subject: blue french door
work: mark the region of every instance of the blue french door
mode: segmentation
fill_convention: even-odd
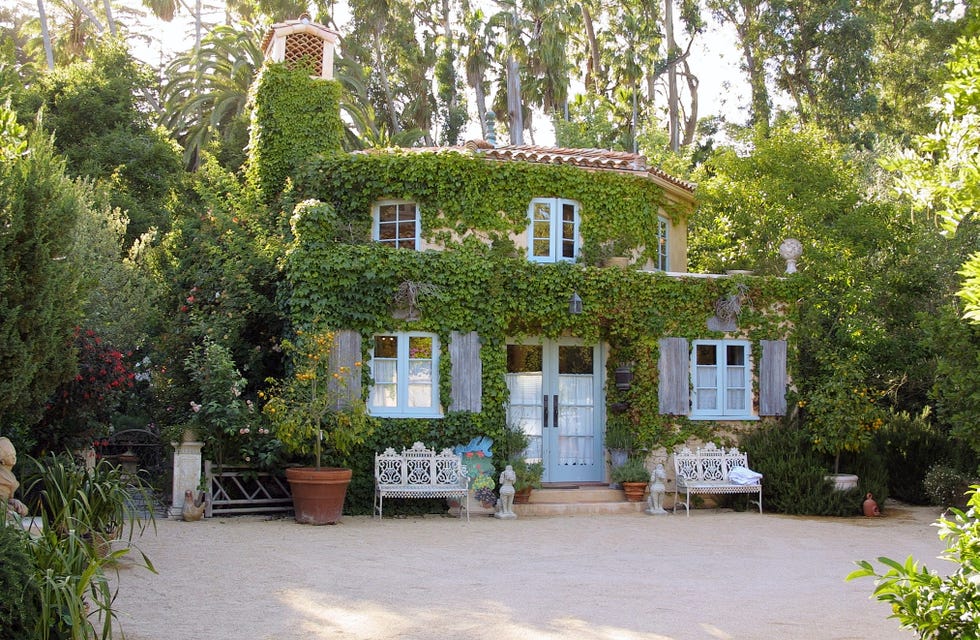
[[[523,428],[530,441],[526,456],[529,461],[541,460],[544,464],[543,482],[585,482],[602,481],[605,473],[601,439],[602,411],[602,351],[598,346],[585,344],[571,337],[557,340],[542,340],[508,343],[507,348],[507,383],[510,395],[507,413],[510,426]]]

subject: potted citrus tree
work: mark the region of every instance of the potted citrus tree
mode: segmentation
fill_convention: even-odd
[[[292,493],[296,521],[305,524],[333,524],[340,520],[352,471],[345,467],[322,467],[323,454],[328,450],[342,457],[346,456],[372,432],[374,423],[368,415],[363,399],[349,397],[346,381],[360,374],[359,366],[353,370],[344,367],[332,372],[329,361],[334,334],[326,329],[311,332],[297,331],[296,341],[283,341],[284,348],[291,356],[292,374],[281,381],[273,381],[264,410],[287,453],[313,456],[315,467],[288,467],[285,474]]]
[[[803,417],[803,425],[810,436],[813,448],[817,451],[833,458],[834,471],[825,478],[840,490],[848,490],[857,487],[858,476],[841,472],[840,461],[842,452],[860,453],[870,445],[876,432],[883,424],[881,412],[875,403],[879,394],[864,385],[862,374],[856,364],[833,362],[833,373],[825,378],[798,403]]]

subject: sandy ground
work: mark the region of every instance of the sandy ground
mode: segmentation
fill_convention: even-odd
[[[163,519],[138,542],[160,574],[123,564],[119,577],[118,611],[123,632],[130,640],[379,639],[553,640],[564,637],[591,640],[732,639],[912,639],[915,634],[900,631],[887,605],[871,599],[872,580],[844,581],[856,561],[885,555],[902,560],[911,554],[932,568],[947,572],[953,566],[935,558],[944,548],[931,524],[940,515],[938,509],[889,505],[884,518],[805,518],[722,510],[695,510],[690,517],[641,514],[524,518],[507,522],[481,516],[468,522],[437,516],[375,520],[368,517],[346,517],[336,526],[314,527],[260,517],[219,518],[193,523]]]

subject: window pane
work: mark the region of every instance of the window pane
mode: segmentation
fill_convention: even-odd
[[[538,202],[533,205],[533,219],[536,225],[541,222],[547,222],[550,230],[551,208],[550,204]]]
[[[414,359],[432,359],[432,338],[428,337],[414,336],[409,338],[409,358]]]
[[[564,223],[569,224],[574,225],[575,217],[575,205],[568,203],[564,203],[562,207],[562,218]]]
[[[428,384],[409,384],[408,389],[408,407],[419,408],[429,407],[433,406],[432,399],[432,386]]]
[[[571,259],[575,258],[575,244],[574,240],[564,240],[562,243],[562,257]]]
[[[541,345],[517,345],[511,344],[507,346],[507,369],[508,373],[532,372],[542,372],[543,348]]]
[[[717,375],[717,368],[709,366],[698,366],[696,371],[697,379],[696,381],[698,389],[708,387],[714,388],[718,386]]]
[[[546,257],[551,254],[551,246],[550,239],[535,239],[533,242],[533,255]]]
[[[395,222],[398,218],[398,205],[392,204],[379,205],[379,222]]]
[[[717,407],[717,392],[713,389],[698,389],[696,396],[696,409],[708,411],[709,410],[715,410]]]
[[[717,352],[716,345],[706,344],[702,344],[696,346],[696,361],[698,365],[717,365]]]
[[[376,382],[371,389],[370,405],[377,407],[397,407],[397,385],[393,384],[380,384]]]
[[[745,366],[745,349],[744,345],[727,345],[726,352],[727,363],[730,367],[736,365],[741,366]]]
[[[588,346],[559,346],[559,374],[593,374],[593,348]]]
[[[745,398],[744,389],[735,389],[729,388],[727,391],[727,403],[726,410],[740,412],[745,409]]]
[[[375,381],[380,384],[397,383],[397,361],[375,358],[372,363],[372,374]]]
[[[375,340],[374,357],[376,358],[397,358],[397,352],[398,340],[397,336],[376,336]]]

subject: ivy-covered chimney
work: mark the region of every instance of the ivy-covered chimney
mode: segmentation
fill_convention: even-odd
[[[339,34],[313,21],[305,14],[298,19],[271,25],[262,43],[265,61],[251,89],[250,96],[250,131],[247,172],[248,180],[259,192],[264,201],[271,203],[282,193],[287,180],[304,161],[319,154],[342,151],[343,127],[339,111],[340,85],[333,78],[333,58]]]

